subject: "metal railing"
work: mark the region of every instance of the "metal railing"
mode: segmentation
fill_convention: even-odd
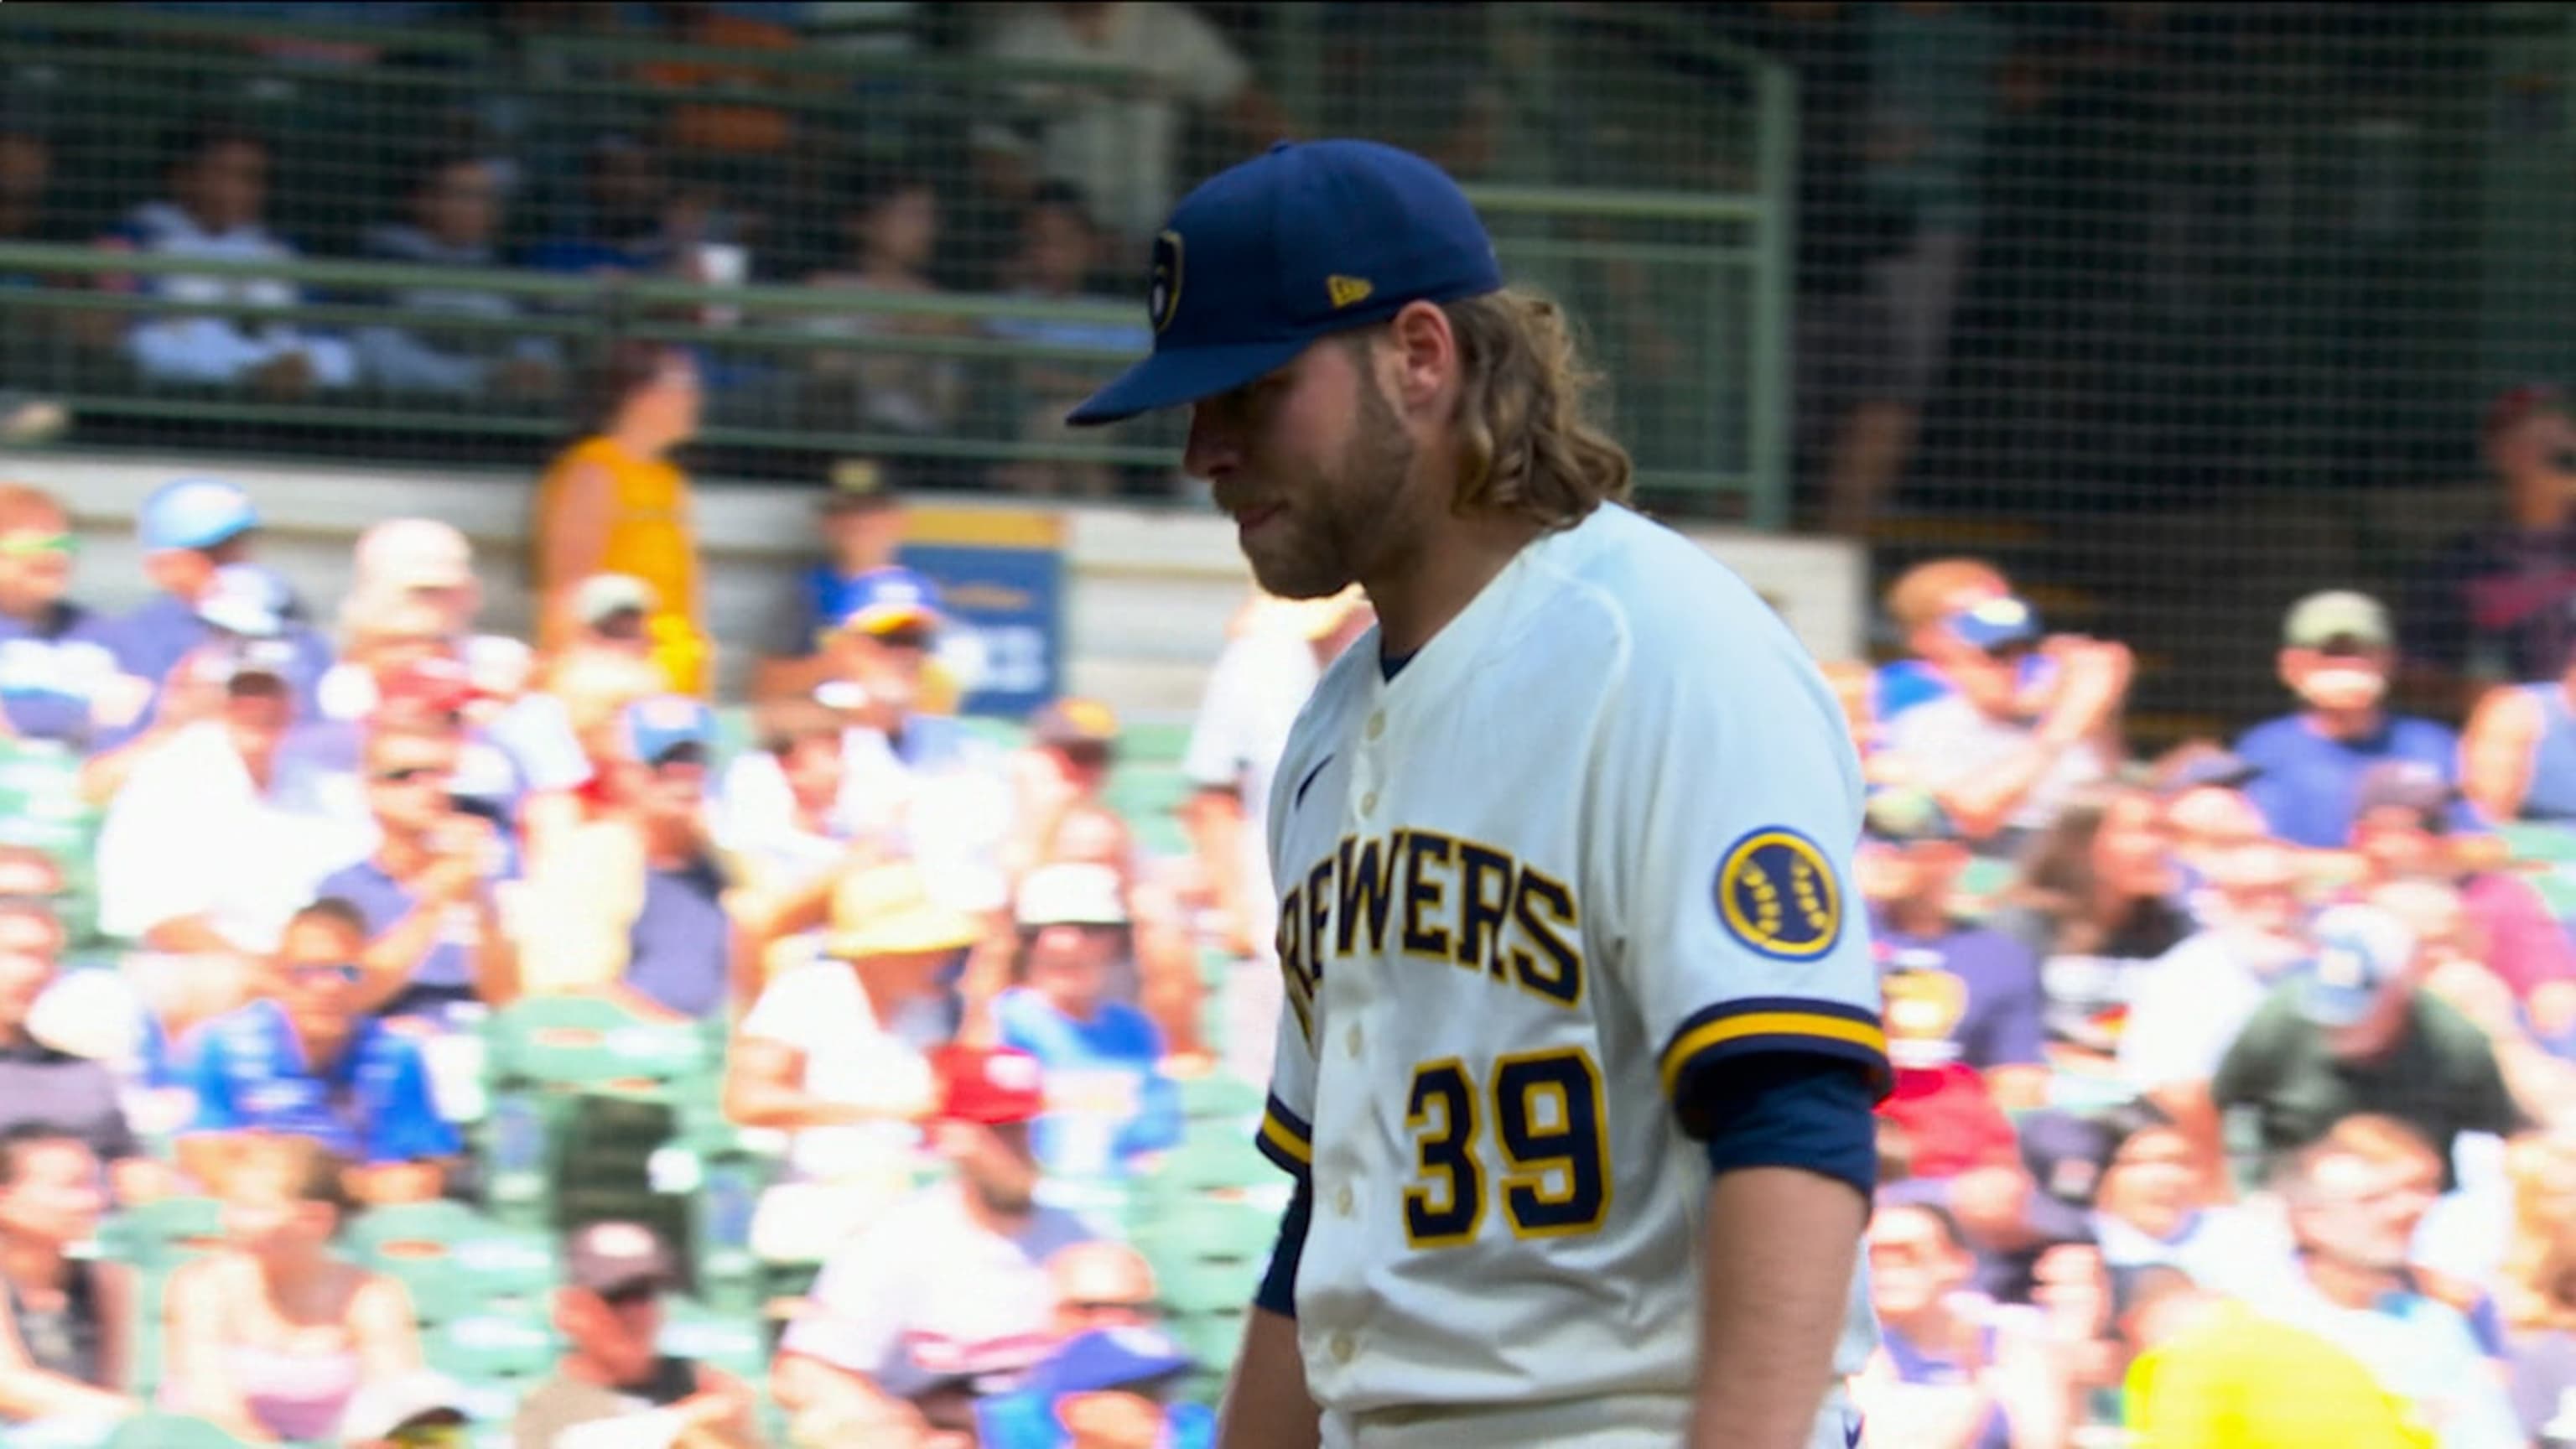
[[[401,450],[404,437],[522,439],[561,433],[561,397],[440,397],[372,384],[284,398],[244,389],[156,384],[119,348],[118,333],[171,307],[154,289],[100,286],[116,278],[265,277],[300,289],[293,308],[189,303],[188,315],[255,318],[328,332],[395,327],[473,347],[544,338],[574,359],[632,337],[688,344],[713,363],[707,445],[741,450],[747,462],[852,452],[984,464],[1167,470],[1178,432],[1165,420],[1083,435],[1044,428],[1029,384],[1108,375],[1129,350],[1042,335],[1141,329],[1137,308],[959,292],[892,294],[790,285],[700,286],[660,277],[598,277],[328,260],[235,264],[58,246],[0,245],[0,387],[60,397],[85,422],[193,424],[200,444],[295,449],[295,429],[321,429]],[[218,16],[113,7],[0,5],[0,77],[53,106],[113,164],[57,168],[94,188],[120,177],[126,205],[158,191],[137,131],[243,95],[277,124],[282,164],[301,133],[332,121],[353,132],[345,154],[281,169],[278,203],[346,225],[353,205],[381,205],[391,137],[483,99],[497,81],[584,125],[691,104],[760,104],[854,133],[900,120],[964,130],[999,120],[1044,120],[1028,100],[1043,84],[1132,99],[1143,82],[1113,67],[1013,64],[951,55],[876,56],[827,50],[707,51],[627,38],[533,36],[512,44],[481,33],[271,25]],[[1728,157],[1713,178],[1657,177],[1657,164],[1587,167],[1577,137],[1608,131],[1558,85],[1519,86],[1507,159],[1469,184],[1510,272],[1555,292],[1575,311],[1607,380],[1615,428],[1638,455],[1640,489],[1668,507],[1776,526],[1786,518],[1790,260],[1795,128],[1794,80],[1785,66],[1693,36],[1642,6],[1576,7],[1497,6],[1485,44],[1518,56],[1576,43],[1605,13],[1666,45],[1690,45],[1741,79],[1709,114]],[[822,378],[891,361],[952,374],[966,400],[937,430],[890,430]],[[790,169],[754,200],[807,223],[845,202],[815,175]],[[634,67],[676,60],[777,78],[765,87],[724,80],[678,92],[636,79]],[[428,288],[508,299],[509,316],[406,315],[401,293]],[[367,66],[309,67],[247,49],[284,41],[374,46]],[[1313,53],[1310,7],[1282,6],[1273,58]],[[1328,104],[1284,90],[1291,113],[1329,114]]]

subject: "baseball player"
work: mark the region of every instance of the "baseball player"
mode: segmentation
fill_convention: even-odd
[[[1581,371],[1561,312],[1504,284],[1492,244],[1458,186],[1427,161],[1375,143],[1288,143],[1212,178],[1180,202],[1152,251],[1153,353],[1070,415],[1085,424],[1189,404],[1188,470],[1210,481],[1263,587],[1296,598],[1362,584],[1380,621],[1326,671],[1292,733],[1272,790],[1268,824],[1286,1001],[1260,1146],[1297,1181],[1273,1264],[1251,1314],[1222,1425],[1225,1449],[1313,1446],[1849,1449],[1860,1430],[1839,1389],[1876,1341],[1855,1259],[1875,1173],[1873,1106],[1888,1080],[1872,958],[1850,881],[1862,786],[1838,706],[1818,670],[1758,595],[1692,543],[1625,508],[1629,459],[1583,417]]]

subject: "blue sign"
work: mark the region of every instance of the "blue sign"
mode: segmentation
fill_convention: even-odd
[[[929,577],[938,587],[950,631],[968,633],[976,667],[960,712],[1022,718],[1064,692],[1064,570],[1059,521],[1054,515],[917,510],[907,519],[910,538],[900,551],[899,562]]]

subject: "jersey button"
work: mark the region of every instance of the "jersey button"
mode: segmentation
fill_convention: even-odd
[[[1356,1024],[1347,1029],[1345,1040],[1346,1049],[1349,1056],[1356,1058],[1361,1054],[1363,1039],[1361,1028]]]
[[[1365,732],[1367,739],[1376,740],[1382,736],[1385,728],[1385,717],[1382,711],[1371,714],[1366,723]]]
[[[1377,803],[1378,796],[1373,790],[1364,794],[1360,803],[1360,813],[1364,815],[1373,814]]]
[[[1346,1217],[1351,1215],[1354,1205],[1354,1193],[1346,1183],[1338,1189],[1335,1196],[1335,1205],[1337,1213]]]
[[[1328,1345],[1331,1356],[1336,1362],[1347,1363],[1355,1356],[1356,1345],[1351,1335],[1346,1332],[1336,1332],[1331,1338]]]

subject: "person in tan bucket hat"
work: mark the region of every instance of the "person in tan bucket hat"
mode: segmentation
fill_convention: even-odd
[[[849,869],[832,886],[818,960],[779,972],[743,1019],[728,1057],[721,1103],[735,1124],[789,1133],[786,1171],[754,1212],[753,1249],[774,1261],[809,1261],[910,1186],[916,1164],[917,1121],[929,1111],[935,1096],[924,1040],[947,1035],[947,1002],[938,982],[942,971],[988,935],[984,920],[938,901],[917,865],[888,861]]]

